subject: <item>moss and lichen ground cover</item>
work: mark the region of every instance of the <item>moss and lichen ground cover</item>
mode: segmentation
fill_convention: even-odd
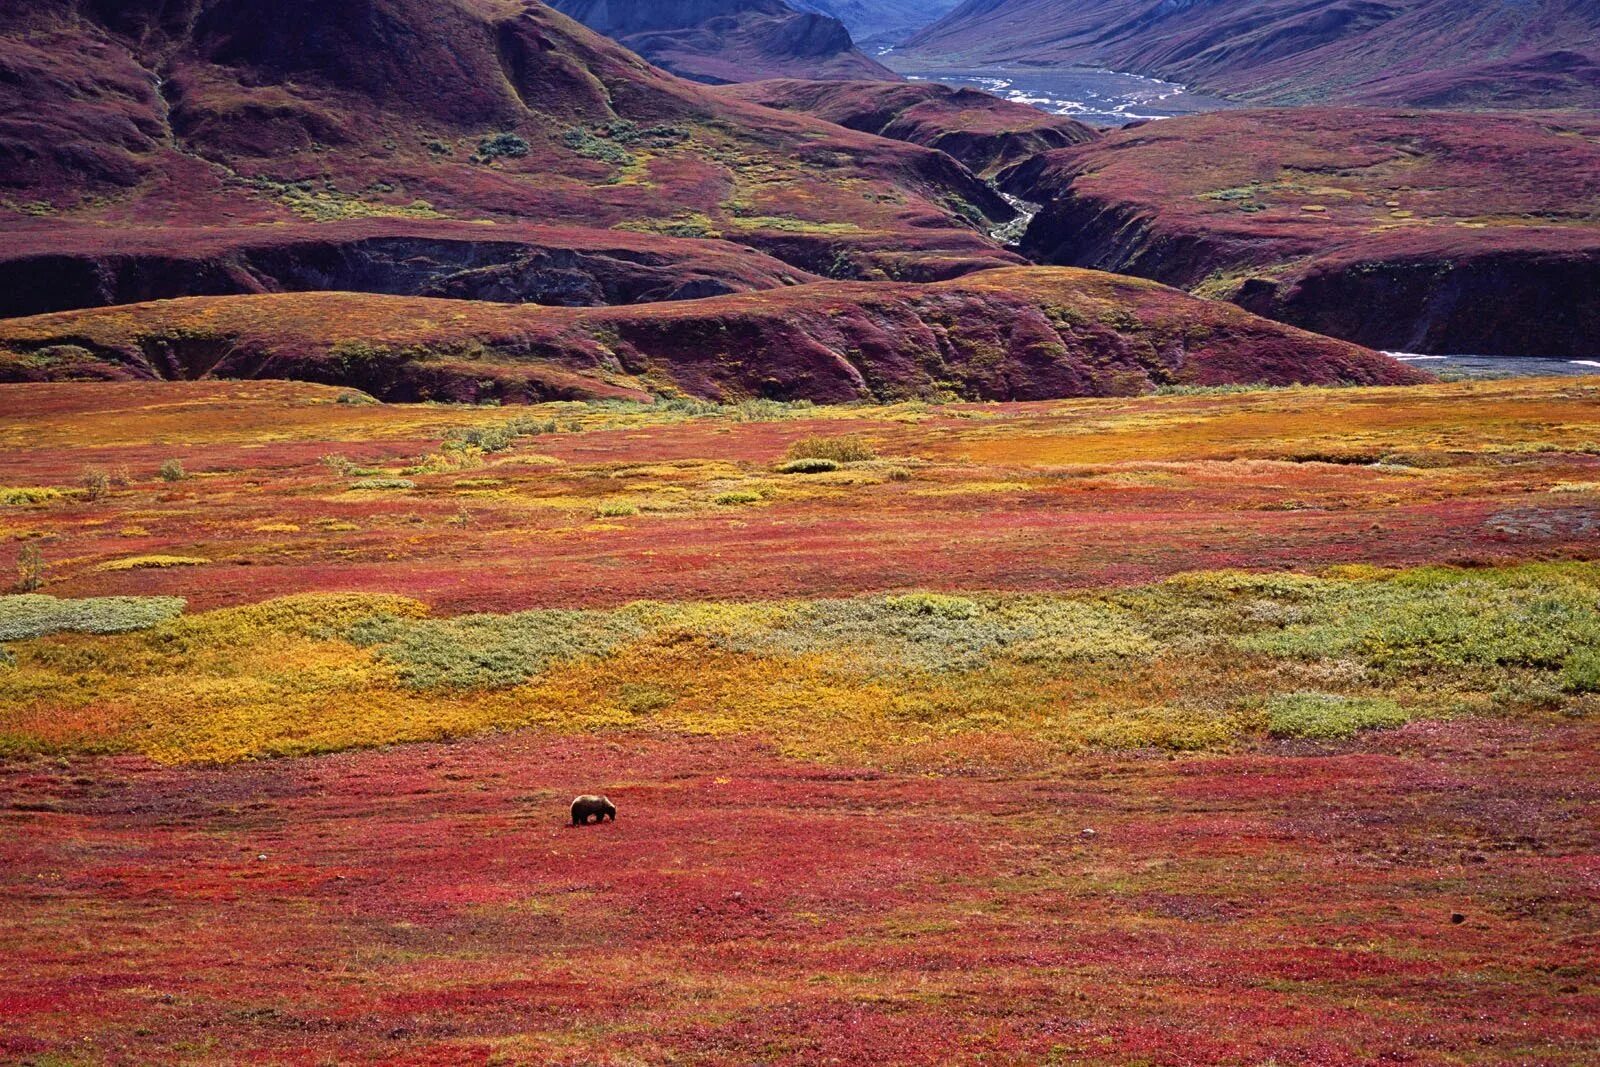
[[[1270,390],[1035,404],[856,408],[563,405],[521,409],[368,405],[338,391],[287,383],[9,386],[0,413],[0,535],[30,592],[0,599],[0,952],[0,1056],[27,1062],[357,1061],[551,1063],[945,1062],[1158,1064],[1587,1063],[1600,1056],[1600,769],[1600,381],[1566,379],[1355,390]],[[559,827],[566,799],[606,790],[624,809],[617,824],[580,832]]]

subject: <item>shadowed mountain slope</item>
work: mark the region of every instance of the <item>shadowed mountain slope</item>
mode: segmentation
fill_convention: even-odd
[[[714,84],[778,77],[894,79],[898,76],[857,50],[848,28],[838,19],[813,7],[796,8],[783,0],[551,0],[551,6],[621,43],[657,65],[683,77]]]
[[[861,47],[895,45],[919,29],[932,23],[955,7],[960,0],[789,0],[791,6],[830,15],[844,23]]]

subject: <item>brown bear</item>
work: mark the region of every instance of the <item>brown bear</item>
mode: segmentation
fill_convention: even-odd
[[[614,822],[617,808],[607,797],[595,795],[583,795],[575,798],[571,805],[571,817],[573,826],[586,825],[592,815],[602,822],[608,817]]]

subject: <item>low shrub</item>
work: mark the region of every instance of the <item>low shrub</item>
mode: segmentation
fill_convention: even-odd
[[[526,157],[531,150],[527,141],[517,134],[509,132],[504,132],[482,139],[479,143],[477,152],[473,159],[478,162],[489,162],[497,159]]]
[[[44,504],[61,499],[62,495],[60,490],[50,487],[0,487],[0,506],[24,506]]]
[[[840,468],[840,464],[833,459],[821,458],[807,458],[791,460],[780,465],[777,469],[778,473],[785,474],[809,474],[824,473],[836,471]]]
[[[352,483],[349,488],[353,491],[369,491],[410,490],[416,487],[415,482],[409,479],[394,477],[376,477],[362,479]]]
[[[208,565],[212,560],[199,557],[168,555],[144,555],[108,561],[97,566],[96,570],[106,572],[115,572],[142,569],[160,569],[176,567]]]
[[[1423,568],[1386,580],[1326,584],[1308,604],[1306,621],[1277,631],[1253,635],[1240,642],[1249,649],[1293,658],[1312,659],[1353,655],[1376,667],[1404,670],[1419,667],[1532,668],[1559,669],[1575,651],[1600,646],[1600,609],[1594,584],[1560,573],[1527,568],[1502,572]]]
[[[1346,740],[1367,729],[1399,727],[1409,720],[1405,712],[1395,701],[1379,698],[1351,697],[1315,692],[1303,692],[1276,696],[1267,702],[1268,729],[1274,737],[1319,740]]]
[[[1576,651],[1568,657],[1563,666],[1561,676],[1563,689],[1571,693],[1600,693],[1600,648],[1587,648]]]
[[[102,499],[109,493],[111,486],[111,478],[109,472],[101,468],[88,467],[84,469],[79,478],[79,483],[86,498],[91,501],[96,501]]]
[[[605,655],[642,634],[644,627],[627,613],[548,610],[506,615],[473,615],[444,620],[407,619],[391,615],[378,615],[355,623],[346,633],[357,646],[373,648],[381,659],[396,666],[402,683],[417,689],[481,689],[506,687],[524,683],[556,663]]]
[[[824,459],[840,463],[860,462],[876,458],[877,453],[869,441],[857,434],[833,437],[808,437],[795,442],[787,452],[788,460]]]
[[[456,427],[448,431],[445,437],[443,447],[447,451],[466,451],[475,450],[486,454],[510,450],[520,438],[558,432],[558,427],[554,419],[541,420],[526,416],[521,416],[496,425]]]
[[[149,628],[180,614],[187,604],[183,598],[126,596],[76,599],[63,599],[41,594],[0,597],[0,641],[23,640],[63,632],[95,634],[115,634]]]
[[[15,587],[18,592],[29,593],[36,591],[43,586],[46,566],[41,550],[35,545],[25,545],[19,552],[16,565],[17,575]]]
[[[956,620],[975,619],[981,612],[980,605],[974,600],[964,597],[933,593],[920,592],[884,598],[884,604],[889,608],[909,614]]]
[[[749,490],[735,490],[720,494],[714,498],[714,503],[720,506],[734,506],[755,503],[764,499],[761,493]]]
[[[159,470],[159,475],[162,480],[170,483],[184,480],[187,475],[181,462],[174,457],[163,462]]]

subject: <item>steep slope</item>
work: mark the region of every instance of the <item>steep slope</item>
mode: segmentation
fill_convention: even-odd
[[[817,280],[814,276],[752,249],[727,242],[670,238],[652,234],[506,223],[491,227],[456,220],[364,220],[255,227],[123,228],[109,234],[97,227],[67,227],[12,235],[0,252],[0,318],[194,295],[339,290],[571,306],[611,305],[695,298],[771,288]]]
[[[894,79],[898,76],[860,52],[843,22],[810,6],[800,10],[783,0],[551,0],[551,6],[621,43],[657,65],[680,76],[714,84],[777,77]]]
[[[1148,74],[1261,103],[1297,104],[1324,101],[1494,107],[1600,107],[1600,6],[1590,0],[1187,0],[967,0],[944,18],[909,39],[905,49],[925,57],[951,57],[966,63],[1095,64]]]
[[[1090,145],[1047,153],[1005,174],[1002,187],[1046,205],[1025,234],[1023,250],[1044,261],[1130,272],[1214,296],[1303,327],[1387,350],[1593,357],[1600,344],[1600,120],[1330,108],[1218,112],[1120,131]]]
[[[483,227],[531,222],[730,241],[775,252],[800,267],[859,277],[942,278],[981,266],[1017,262],[983,236],[984,223],[1012,215],[994,192],[943,154],[722,98],[663,72],[543,5],[522,0],[129,0],[48,0],[38,5],[0,5],[0,236],[52,234],[66,227],[106,233],[177,225],[239,228],[368,219],[397,239],[411,237],[417,220],[452,219]]]
[[[668,388],[711,399],[756,396],[823,401],[950,395],[1001,400],[1138,393],[1164,383],[1407,383],[1426,376],[1366,349],[1282,326],[1221,303],[1206,301],[1139,279],[1058,268],[993,270],[937,285],[822,283],[760,293],[622,308],[568,309],[341,293],[195,298],[0,321],[0,380],[58,380],[76,378],[293,378],[362,388],[386,399],[521,400],[605,396],[642,396]]]
[[[853,129],[937,149],[951,155],[980,176],[988,176],[1044,151],[1086,143],[1100,136],[1094,128],[1070,118],[1057,116],[974,89],[949,87],[934,83],[843,82],[776,80],[723,87],[722,93],[771,107],[801,112]]]

